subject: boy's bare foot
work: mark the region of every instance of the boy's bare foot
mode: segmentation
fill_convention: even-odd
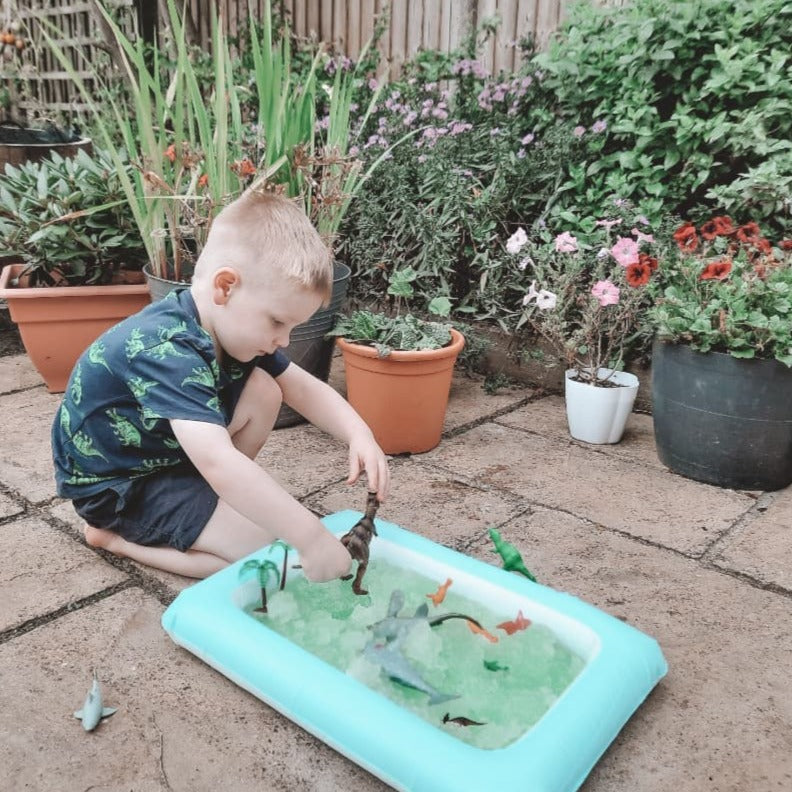
[[[86,523],[84,530],[84,536],[89,546],[103,548],[113,553],[113,546],[118,544],[119,536],[111,531],[97,528]]]

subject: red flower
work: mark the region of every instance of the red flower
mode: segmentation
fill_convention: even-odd
[[[174,163],[176,158],[176,153],[175,144],[170,144],[164,152],[164,156],[169,159],[171,163]]]
[[[749,222],[740,226],[736,232],[737,239],[744,243],[755,243],[757,239],[761,237],[761,232],[757,223],[753,222]]]
[[[718,236],[725,236],[734,232],[734,228],[732,220],[727,216],[716,216],[702,225],[700,229],[701,235],[707,240],[711,240]]]
[[[682,251],[689,252],[695,251],[698,247],[699,241],[695,226],[691,223],[686,223],[674,232],[673,237]]]
[[[640,252],[639,257],[638,264],[648,266],[651,271],[657,270],[658,266],[658,260],[655,258],[644,252]]]
[[[785,239],[781,241],[779,246],[781,250],[786,251],[792,251],[792,239]]]
[[[701,280],[723,280],[730,274],[732,267],[732,262],[727,259],[723,259],[709,263],[698,278]]]
[[[199,177],[199,178],[197,183],[198,187],[203,188],[207,186],[208,184],[208,174],[204,174]]]
[[[231,166],[231,170],[241,178],[254,175],[256,174],[256,169],[252,162],[247,157],[239,161],[235,161]]]
[[[639,287],[648,283],[651,277],[652,269],[648,263],[643,263],[639,262],[628,265],[625,271],[625,278],[628,284],[633,287]]]

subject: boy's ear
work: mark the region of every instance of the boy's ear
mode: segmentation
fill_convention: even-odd
[[[220,305],[224,305],[228,300],[232,291],[240,285],[241,281],[240,274],[235,268],[226,266],[216,270],[213,276],[213,296],[215,304]]]

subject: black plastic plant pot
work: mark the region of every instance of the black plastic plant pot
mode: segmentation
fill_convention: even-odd
[[[652,404],[655,440],[660,461],[674,472],[695,480],[727,488],[771,491],[783,488],[792,483],[792,370],[775,360],[741,360],[724,353],[695,351],[684,345],[655,341],[652,354]]]

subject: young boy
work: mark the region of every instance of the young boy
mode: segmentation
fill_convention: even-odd
[[[304,213],[291,201],[271,194],[247,193],[223,210],[214,221],[189,288],[175,292],[105,332],[78,360],[52,427],[52,444],[58,495],[72,499],[76,511],[86,520],[85,537],[89,544],[166,571],[201,579],[280,537],[298,550],[306,578],[322,582],[347,574],[352,563],[348,551],[313,514],[287,493],[254,461],[272,429],[282,402],[349,446],[349,484],[365,471],[369,490],[386,499],[390,482],[387,460],[366,424],[339,394],[289,360],[279,349],[287,346],[291,330],[328,302],[332,287],[331,255]]]

